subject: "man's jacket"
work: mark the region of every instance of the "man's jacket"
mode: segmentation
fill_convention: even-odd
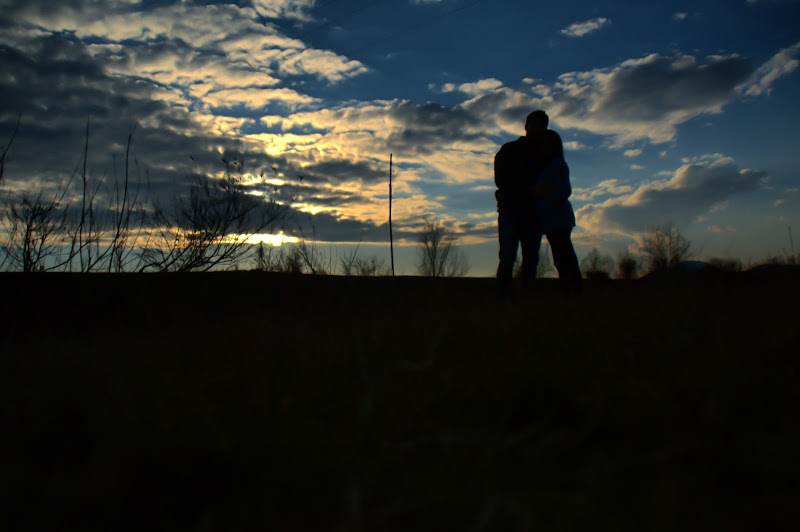
[[[495,182],[499,191],[498,195],[498,212],[521,213],[527,213],[532,214],[535,206],[529,189],[534,183],[538,174],[542,167],[541,158],[536,147],[525,137],[521,137],[515,141],[504,144],[495,156],[494,164]]]

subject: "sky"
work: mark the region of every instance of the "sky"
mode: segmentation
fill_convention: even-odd
[[[470,275],[493,276],[497,261],[497,221],[492,164],[499,146],[524,134],[524,117],[534,109],[544,109],[565,142],[577,221],[572,237],[580,258],[595,247],[613,256],[636,245],[644,232],[671,222],[690,239],[696,258],[731,257],[754,262],[791,251],[790,228],[800,235],[800,71],[800,0],[584,1],[537,2],[526,0],[0,0],[0,145],[7,144],[21,112],[23,117],[6,166],[4,187],[14,190],[45,188],[70,174],[82,155],[87,118],[90,124],[88,169],[93,176],[110,175],[124,154],[127,136],[135,126],[132,155],[148,175],[154,196],[167,200],[195,172],[217,177],[225,170],[221,157],[242,160],[247,177],[263,176],[298,193],[284,234],[312,234],[320,248],[343,253],[358,242],[362,253],[388,258],[388,183],[390,154],[393,162],[393,226],[397,273],[414,274],[417,235],[426,216],[440,220],[456,233],[473,266]]]

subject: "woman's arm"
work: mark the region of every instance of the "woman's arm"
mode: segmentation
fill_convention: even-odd
[[[530,191],[536,199],[546,199],[550,202],[554,202],[559,203],[567,200],[571,194],[571,187],[569,179],[569,169],[566,163],[562,160],[557,159],[550,162],[541,172],[535,184],[530,187]]]

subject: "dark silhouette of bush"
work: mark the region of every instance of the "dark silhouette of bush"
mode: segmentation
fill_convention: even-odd
[[[721,271],[728,272],[741,272],[743,268],[742,262],[738,259],[730,258],[709,258],[706,262],[713,267]]]
[[[614,260],[608,255],[601,254],[597,248],[593,248],[581,261],[581,269],[587,279],[594,280],[605,280],[609,279],[615,267]]]
[[[616,274],[617,278],[624,280],[632,280],[637,277],[640,266],[639,260],[627,250],[620,253],[617,260],[617,272]]]

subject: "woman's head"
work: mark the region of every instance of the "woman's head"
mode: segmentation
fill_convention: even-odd
[[[543,141],[543,145],[546,161],[556,157],[564,160],[563,144],[560,136],[555,130],[548,129],[545,133]]]

